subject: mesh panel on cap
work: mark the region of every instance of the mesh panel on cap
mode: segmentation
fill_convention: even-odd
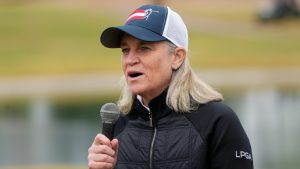
[[[165,37],[175,44],[175,45],[179,47],[184,47],[187,51],[188,49],[188,34],[186,26],[181,18],[177,13],[173,11],[168,7],[168,13],[164,30],[163,35]]]

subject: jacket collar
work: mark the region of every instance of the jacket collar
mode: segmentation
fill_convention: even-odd
[[[132,110],[131,109],[130,114],[135,116],[139,116],[146,120],[149,120],[149,113],[151,112],[152,113],[152,117],[154,121],[154,122],[163,117],[166,116],[171,113],[171,109],[166,105],[166,98],[168,89],[164,90],[161,94],[154,98],[149,102],[149,105],[150,112],[143,106],[141,102],[136,98],[134,102]]]

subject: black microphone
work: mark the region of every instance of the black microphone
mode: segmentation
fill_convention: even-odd
[[[113,137],[113,132],[115,123],[118,119],[120,115],[120,112],[116,104],[112,103],[107,103],[103,105],[100,110],[100,113],[102,125],[102,134],[103,134],[108,138],[111,140]]]

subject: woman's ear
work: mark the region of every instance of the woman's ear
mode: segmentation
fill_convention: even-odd
[[[179,47],[175,49],[173,62],[172,65],[172,69],[175,70],[176,70],[181,66],[185,59],[187,54],[185,49],[180,47]]]

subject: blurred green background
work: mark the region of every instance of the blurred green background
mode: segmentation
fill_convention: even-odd
[[[106,27],[123,24],[129,13],[141,5],[154,2],[149,0],[85,0],[0,0],[0,168],[41,168],[50,169],[86,168],[87,149],[100,129],[99,109],[104,102],[116,102],[119,93],[118,78],[121,74],[119,51],[103,48],[99,42],[99,35]],[[291,16],[270,21],[261,21],[257,16],[260,9],[266,2],[262,0],[247,1],[241,0],[185,0],[162,1],[181,14],[189,30],[191,58],[191,64],[202,78],[224,94],[225,100],[238,114],[252,144],[255,168],[259,169],[274,168],[299,168],[300,149],[297,144],[300,140],[299,132],[300,86],[300,18]]]

